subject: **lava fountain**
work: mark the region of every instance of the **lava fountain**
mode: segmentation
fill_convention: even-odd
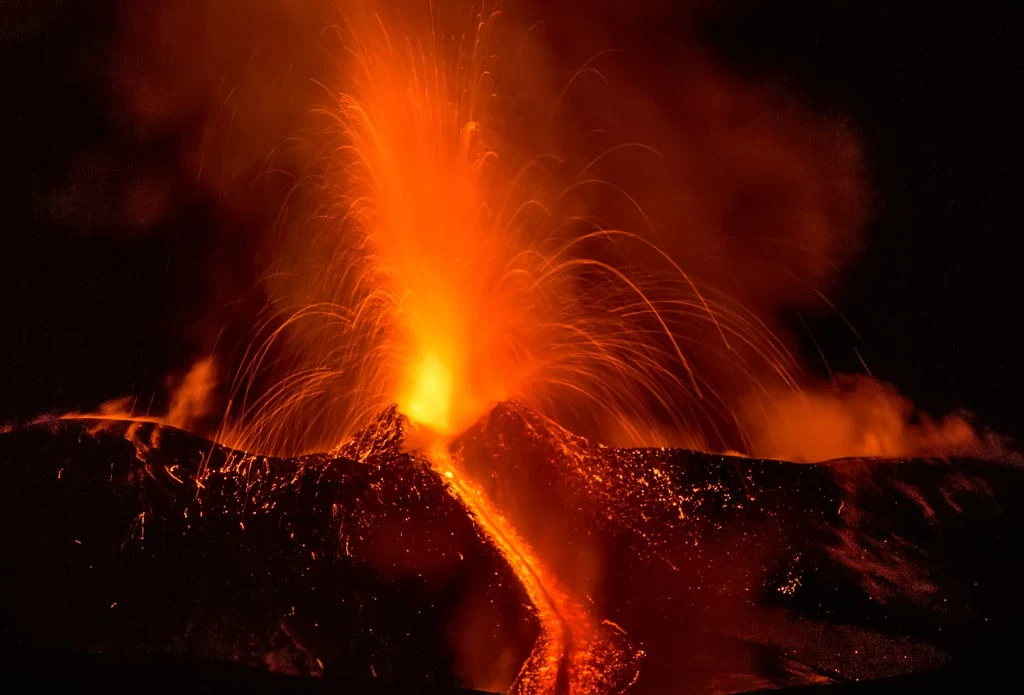
[[[345,54],[322,114],[330,124],[309,137],[326,158],[320,173],[302,187],[314,210],[288,229],[265,281],[272,304],[248,351],[228,409],[242,449],[294,454],[333,447],[393,402],[417,425],[444,438],[459,434],[499,402],[516,398],[576,430],[620,432],[629,444],[647,444],[654,419],[695,446],[707,446],[703,433],[737,422],[726,389],[695,362],[694,353],[715,354],[750,389],[768,374],[784,387],[796,388],[791,354],[762,318],[730,295],[690,276],[675,256],[659,249],[654,232],[601,224],[585,205],[594,195],[613,196],[642,218],[644,212],[626,189],[596,174],[602,161],[641,144],[619,145],[571,165],[558,148],[559,126],[520,106],[549,96],[532,94],[530,61],[521,57],[527,36],[506,25],[503,14],[452,2],[436,7],[416,2],[347,6],[340,32]],[[260,377],[270,380],[270,387],[252,387]]]

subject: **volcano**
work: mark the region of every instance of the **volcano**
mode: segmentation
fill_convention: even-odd
[[[540,635],[538,616],[516,574],[415,446],[410,425],[392,408],[336,451],[285,460],[237,452],[174,428],[112,420],[51,420],[9,430],[0,436],[5,563],[0,644],[8,673],[28,673],[42,682],[150,683],[240,687],[273,692],[310,692],[343,684],[347,692],[458,692],[459,686],[507,687]],[[575,596],[636,651],[639,674],[621,687],[632,693],[733,692],[806,686],[913,689],[967,667],[979,683],[977,655],[1012,647],[1024,608],[1018,547],[1024,515],[1012,501],[1024,494],[1024,474],[1015,463],[979,460],[853,459],[807,464],[714,455],[674,449],[617,449],[591,444],[518,403],[504,403],[449,445],[482,488]]]

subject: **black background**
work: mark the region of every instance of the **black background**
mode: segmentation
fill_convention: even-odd
[[[784,81],[820,109],[850,120],[865,150],[875,200],[862,254],[831,298],[860,334],[856,340],[832,311],[805,318],[837,369],[849,368],[847,344],[854,343],[875,376],[892,383],[932,414],[965,407],[990,427],[1019,438],[1024,431],[1018,416],[1024,373],[1019,359],[1021,279],[1017,187],[1021,177],[1020,115],[1014,102],[1020,91],[1022,24],[1012,18],[1011,4],[796,0],[784,3],[745,1],[727,3],[702,30],[718,56],[736,71]],[[88,58],[111,40],[117,19],[113,3],[52,0],[8,0],[0,5],[0,235],[0,308],[6,325],[0,344],[0,420],[27,418],[45,411],[88,408],[114,396],[159,394],[164,376],[195,358],[197,328],[212,282],[201,258],[216,223],[213,203],[181,173],[174,211],[146,233],[102,233],[70,227],[45,215],[39,191],[65,174],[77,153],[101,138],[123,143],[117,177],[175,158],[174,138],[134,147],[130,125],[112,120],[104,85],[109,64]],[[667,4],[648,8],[623,29],[623,46],[679,41],[676,12]]]

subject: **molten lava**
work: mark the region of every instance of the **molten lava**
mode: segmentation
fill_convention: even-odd
[[[574,634],[583,629],[584,633],[589,632],[588,618],[557,585],[529,545],[519,537],[503,515],[456,465],[446,446],[442,444],[431,449],[428,455],[437,472],[446,480],[453,494],[467,507],[481,529],[507,560],[521,582],[537,613],[542,633],[528,663],[524,665],[513,690],[524,693],[568,691],[568,669],[573,655],[570,649]]]

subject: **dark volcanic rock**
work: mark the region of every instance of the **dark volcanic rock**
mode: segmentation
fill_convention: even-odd
[[[632,693],[664,693],[684,684],[689,692],[715,692],[885,677],[938,666],[987,646],[1012,640],[1024,616],[1024,564],[1017,549],[1024,534],[1024,472],[1018,465],[974,460],[840,460],[816,465],[731,457],[668,449],[612,449],[589,444],[525,408],[503,404],[455,443],[474,475],[566,580],[591,598],[595,613],[616,622],[648,653]]]
[[[245,456],[172,429],[161,429],[156,443],[152,425],[62,420],[0,435],[3,500],[0,511],[6,569],[1,574],[0,645],[6,653],[55,653],[219,659],[290,674],[322,676],[352,685],[442,686],[456,684],[452,634],[459,629],[469,599],[486,610],[476,640],[525,659],[537,628],[518,584],[496,553],[481,541],[467,515],[421,462],[383,444],[364,462],[326,455],[291,461]]]
[[[0,645],[9,654],[60,653],[122,658],[208,659],[365,686],[449,687],[468,669],[478,682],[509,683],[539,630],[524,593],[502,558],[480,536],[466,512],[421,458],[401,453],[402,421],[392,410],[333,455],[277,460],[238,454],[175,430],[97,421],[62,421],[22,428],[0,436],[5,568]],[[1015,465],[978,461],[839,461],[812,465],[727,457],[670,449],[628,450],[593,446],[525,408],[506,403],[453,443],[452,452],[566,586],[646,652],[633,693],[724,692],[883,678],[955,664],[973,653],[1010,644],[1024,614],[1024,570],[1017,551],[1024,527],[1024,473]]]

